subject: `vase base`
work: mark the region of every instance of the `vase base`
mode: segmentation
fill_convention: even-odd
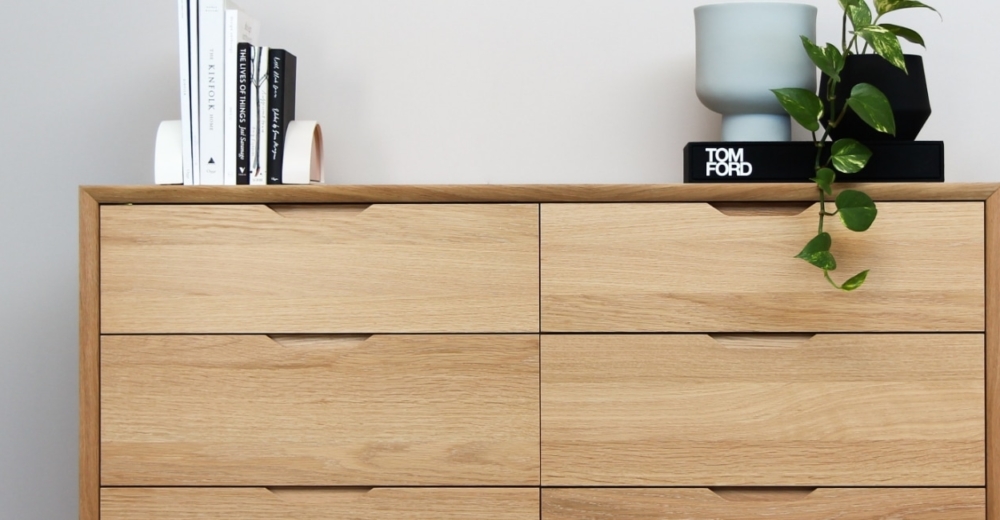
[[[722,140],[728,142],[758,142],[791,141],[791,125],[789,116],[772,114],[740,114],[738,115],[723,115],[722,128]]]

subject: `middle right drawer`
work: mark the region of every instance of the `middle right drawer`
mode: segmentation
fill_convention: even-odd
[[[730,335],[679,334],[675,335],[543,335],[541,341],[541,378],[542,486],[983,486],[985,481],[984,342],[983,334],[904,334]]]

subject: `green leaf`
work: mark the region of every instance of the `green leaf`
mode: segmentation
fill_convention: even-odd
[[[832,169],[826,168],[821,168],[817,173],[816,177],[809,179],[816,183],[827,195],[832,195],[832,185],[835,181],[836,177],[836,173]]]
[[[879,132],[895,135],[896,129],[892,108],[884,94],[871,84],[859,83],[852,89],[851,96],[847,101],[847,105],[866,123]]]
[[[851,22],[856,31],[869,26],[872,24],[872,14],[866,0],[841,0],[841,6],[846,11]]]
[[[810,90],[795,88],[785,88],[772,90],[781,105],[798,123],[808,130],[815,132],[821,127],[819,121],[823,114],[823,104],[819,97]]]
[[[861,143],[853,139],[845,138],[837,141],[832,145],[831,152],[831,157],[833,165],[838,171],[849,174],[861,171],[866,165],[872,155],[871,150]]]
[[[840,217],[845,226],[852,231],[860,232],[868,230],[875,220],[877,215],[877,209],[873,200],[866,194],[862,192],[854,190],[845,190],[837,196],[836,203]]]
[[[931,10],[940,15],[938,11],[932,7],[921,2],[913,0],[875,0],[874,2],[878,14],[883,15],[890,12],[903,9],[914,8],[923,8]]]
[[[801,36],[802,43],[807,53],[815,65],[824,73],[828,76],[834,78],[838,83],[841,79],[839,74],[843,69],[845,61],[841,51],[830,43],[824,49],[815,44],[805,36]]]
[[[832,244],[832,239],[829,233],[824,232],[812,239],[796,257],[804,260],[817,267],[828,271],[836,269],[836,260],[830,252]]]
[[[912,43],[919,45],[926,48],[925,42],[920,34],[910,29],[892,24],[883,24],[878,25],[888,30],[898,37],[901,37]]]
[[[881,26],[869,26],[857,30],[857,33],[864,38],[875,51],[879,55],[895,66],[906,72],[907,72],[903,51],[897,36],[888,29]]]
[[[841,287],[841,289],[848,292],[853,291],[863,285],[869,273],[869,270],[865,270],[846,281]]]

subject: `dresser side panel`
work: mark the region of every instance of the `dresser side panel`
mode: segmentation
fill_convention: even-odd
[[[1000,338],[1000,272],[1000,191],[987,199],[986,206],[986,395],[986,447],[987,516],[988,520],[1000,520],[1000,466],[997,459],[1000,448],[1000,413],[997,408],[1000,404]]]
[[[85,190],[81,188],[79,199],[80,219],[79,223],[80,241],[79,246],[80,280],[79,337],[80,346],[79,359],[79,418],[80,424],[79,447],[79,520],[99,520],[100,498],[100,362],[99,355],[100,333],[99,276],[99,203]]]

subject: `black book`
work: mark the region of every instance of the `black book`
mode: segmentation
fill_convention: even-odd
[[[815,171],[816,149],[812,142],[691,142],[684,148],[684,183],[757,183],[780,182],[809,182]],[[837,174],[837,182],[944,182],[944,143],[939,141],[872,141],[865,143],[874,154],[863,170],[854,174]],[[824,160],[829,156],[830,145],[828,143]]]
[[[268,66],[270,83],[268,124],[267,173],[267,184],[282,184],[282,167],[285,135],[289,123],[295,119],[296,56],[286,51],[279,49],[270,49]]]
[[[251,58],[253,47],[250,43],[240,42],[237,47],[236,78],[236,155],[235,159],[236,169],[236,185],[248,185],[250,181],[250,138],[251,122],[250,115],[252,108],[250,98],[250,93],[252,77],[251,70]]]

